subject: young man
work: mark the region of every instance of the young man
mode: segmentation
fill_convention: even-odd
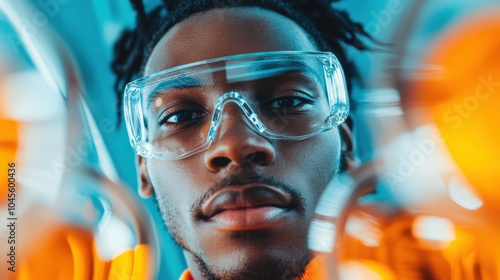
[[[147,77],[131,83],[125,91],[125,114],[131,140],[137,153],[141,183],[138,190],[143,197],[155,196],[165,223],[175,240],[184,250],[189,269],[182,279],[296,279],[302,276],[311,258],[307,244],[307,234],[319,197],[329,181],[352,162],[352,141],[350,129],[344,121],[348,113],[346,93],[341,65],[350,84],[355,75],[354,66],[347,60],[341,42],[364,48],[356,36],[368,36],[359,25],[350,21],[346,14],[332,8],[330,1],[239,1],[237,5],[220,7],[214,1],[183,1],[168,3],[146,14],[141,1],[131,1],[138,14],[138,25],[134,30],[125,32],[115,47],[116,54],[113,68],[118,77],[117,88],[120,101],[125,83],[141,76]],[[325,51],[334,53],[338,60]]]

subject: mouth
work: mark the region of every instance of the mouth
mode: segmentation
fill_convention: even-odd
[[[202,204],[201,213],[201,219],[210,224],[220,231],[242,231],[257,230],[275,227],[286,221],[293,209],[292,197],[280,189],[273,186],[262,184],[245,184],[247,185],[228,186],[213,194],[206,202]]]

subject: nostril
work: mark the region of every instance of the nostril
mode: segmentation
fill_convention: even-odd
[[[212,160],[212,164],[217,167],[225,167],[230,164],[231,160],[229,158],[225,157],[217,157],[213,159]]]
[[[216,139],[205,153],[204,162],[207,168],[215,173],[234,165],[239,167],[248,166],[266,166],[271,164],[274,160],[276,156],[274,145],[266,139],[244,126],[238,122],[229,127],[225,127],[218,139]],[[230,130],[235,127],[239,131]]]

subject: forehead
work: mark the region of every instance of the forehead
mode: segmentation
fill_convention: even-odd
[[[295,22],[283,16],[272,11],[253,7],[240,7],[236,8],[213,9],[203,13],[194,15],[179,23],[167,32],[154,48],[145,66],[145,76],[171,67],[193,62],[236,54],[270,51],[281,51],[285,50],[300,51],[318,51],[317,46],[303,29]]]

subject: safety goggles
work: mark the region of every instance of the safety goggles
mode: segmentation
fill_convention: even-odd
[[[218,129],[227,117],[239,117],[256,133],[268,139],[302,140],[331,129],[345,121],[349,113],[348,97],[342,67],[333,53],[323,52],[280,51],[236,55],[192,63],[168,69],[139,79],[127,84],[124,96],[124,109],[127,129],[131,144],[137,154],[147,158],[174,160],[184,158],[206,150],[216,139]]]

